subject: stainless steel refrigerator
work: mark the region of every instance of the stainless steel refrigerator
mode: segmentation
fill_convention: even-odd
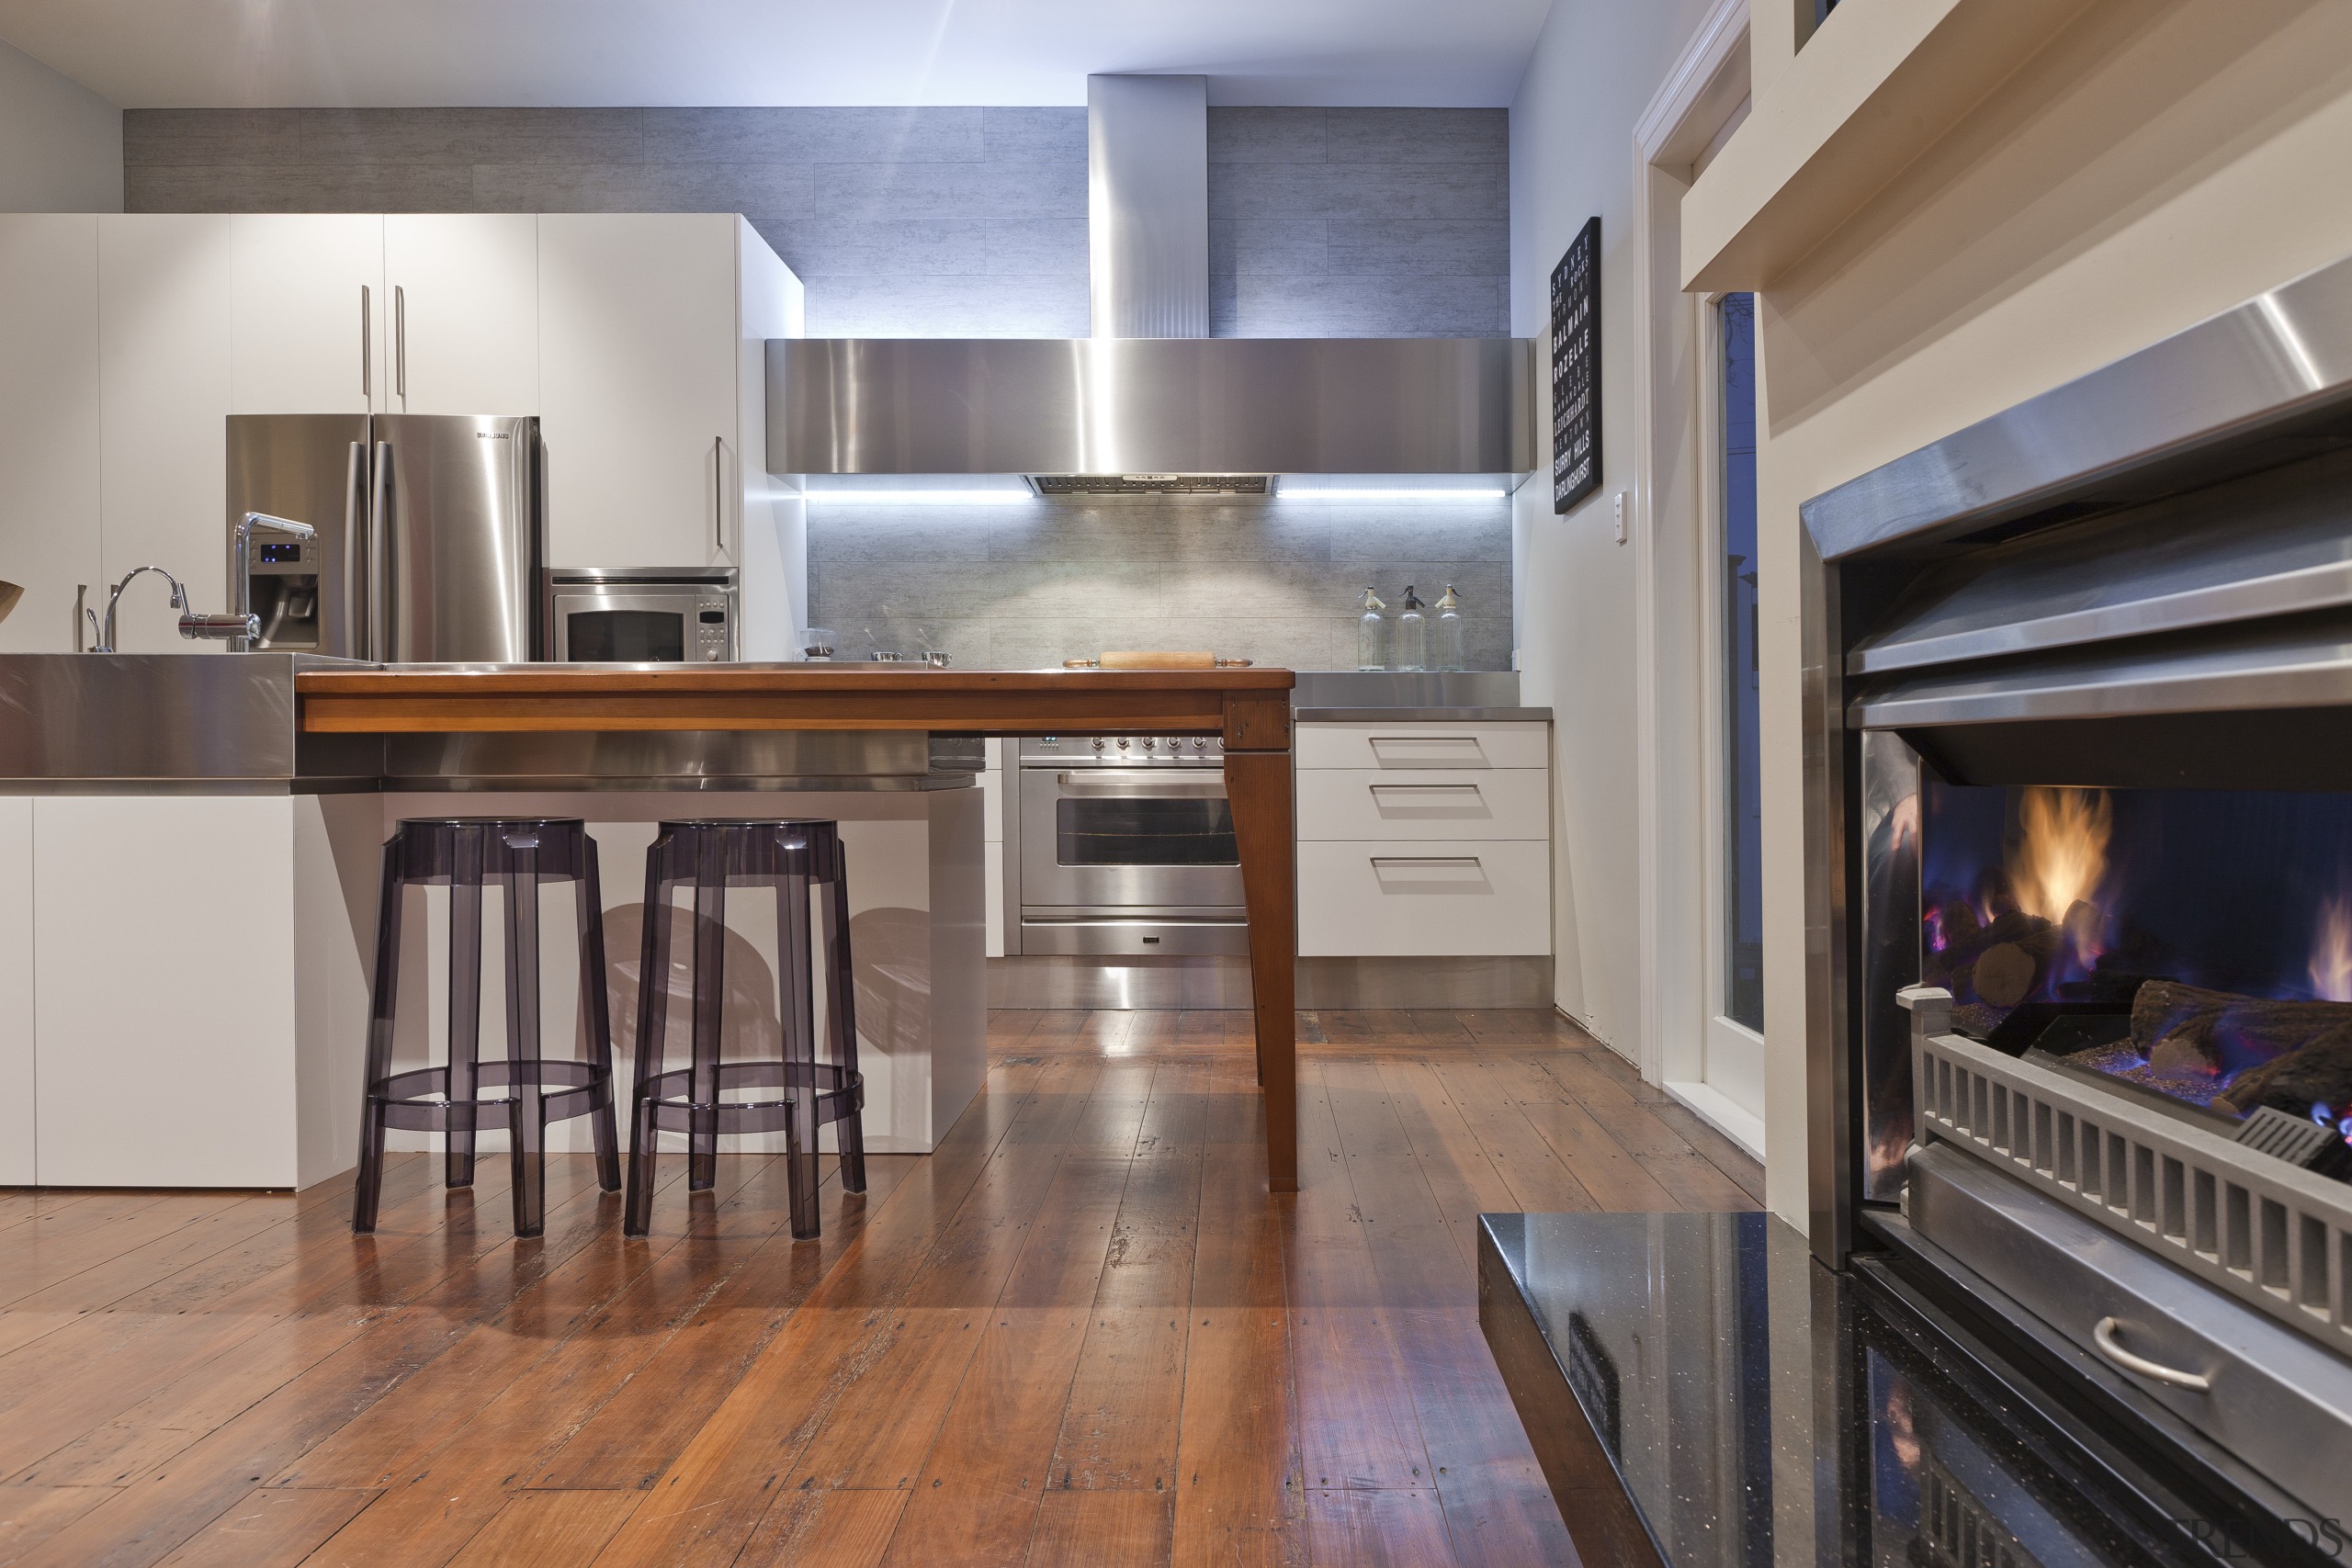
[[[263,629],[254,647],[401,662],[526,662],[537,657],[544,525],[537,422],[533,416],[342,415],[233,415],[227,420],[227,526],[254,511],[311,524],[319,533],[311,541],[258,530],[251,541],[252,604]]]

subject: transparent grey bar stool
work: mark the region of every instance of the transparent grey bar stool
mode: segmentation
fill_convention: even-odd
[[[625,1233],[648,1232],[657,1133],[664,1129],[687,1134],[689,1190],[708,1190],[716,1179],[717,1135],[785,1130],[792,1235],[798,1239],[820,1235],[818,1131],[827,1122],[836,1124],[843,1189],[854,1193],[866,1190],[862,1134],[863,1080],[857,1067],[845,859],[836,822],[683,820],[662,822],[649,853]],[[725,1061],[722,1037],[727,900],[730,887],[773,888],[777,903],[780,1047],[774,1059]],[[672,893],[689,886],[695,897],[691,1065],[670,1069],[665,1061]],[[812,887],[822,887],[827,960],[825,1051],[820,1058],[815,1023],[810,899]],[[739,1089],[782,1091],[772,1097],[728,1101],[722,1095]]]
[[[392,1127],[446,1134],[445,1178],[451,1189],[472,1184],[477,1130],[503,1126],[510,1133],[514,1234],[530,1237],[544,1230],[544,1130],[550,1122],[590,1116],[600,1184],[607,1192],[620,1189],[606,967],[596,847],[580,818],[404,818],[384,846],[381,904],[368,1036],[354,1230],[373,1231],[380,1200],[385,1133]],[[403,889],[424,884],[451,888],[447,1065],[392,1073]],[[547,1057],[541,1036],[538,885],[569,880],[577,889],[582,1009],[588,1033],[588,1060]],[[503,884],[507,1058],[479,1060],[482,945],[482,888],[493,877]]]

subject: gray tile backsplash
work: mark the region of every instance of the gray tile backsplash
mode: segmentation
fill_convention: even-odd
[[[1038,668],[1114,649],[1194,649],[1309,670],[1354,667],[1358,591],[1370,582],[1396,610],[1408,581],[1432,603],[1450,581],[1470,611],[1470,665],[1507,670],[1511,648],[1510,504],[1504,500],[1332,501],[1278,498],[1262,503],[1183,500],[1040,501],[1015,507],[887,506],[812,501],[809,508],[810,618],[838,634],[839,658],[861,659],[878,646],[909,654],[943,648],[964,668]]]

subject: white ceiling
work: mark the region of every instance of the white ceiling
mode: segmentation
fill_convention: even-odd
[[[233,107],[889,105],[1082,105],[1090,72],[1205,73],[1213,103],[1500,107],[1510,102],[1552,0],[0,0],[0,37],[122,107]]]

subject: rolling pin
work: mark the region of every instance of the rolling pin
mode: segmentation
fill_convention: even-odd
[[[1100,668],[1107,671],[1123,670],[1213,670],[1218,666],[1215,653],[1207,651],[1106,651],[1101,656]]]

